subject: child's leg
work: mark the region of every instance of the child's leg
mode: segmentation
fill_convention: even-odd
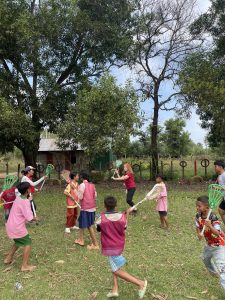
[[[215,263],[216,267],[218,271],[219,272],[220,282],[224,290],[225,290],[225,246],[218,246],[220,247],[213,248],[212,252],[213,254],[213,260]]]
[[[79,246],[84,246],[84,229],[80,228],[79,231],[79,239],[77,239],[73,242],[76,244],[81,245]]]
[[[164,218],[160,213],[159,211],[160,220],[162,229],[163,227],[164,229]]]
[[[74,209],[72,208],[67,208],[67,219],[66,228],[71,228],[75,225],[74,220]]]
[[[10,251],[4,260],[5,265],[6,264],[10,264],[12,262],[14,255],[18,248],[18,245],[17,247],[15,243],[10,250]]]
[[[112,272],[113,276],[113,285],[112,292],[114,293],[118,293],[118,283],[117,276],[113,273]]]
[[[205,265],[208,271],[212,274],[217,274],[217,270],[213,262],[212,261],[212,257],[213,257],[212,253],[212,249],[215,249],[209,246],[205,246],[203,252],[202,258]]]
[[[123,279],[126,281],[136,285],[140,288],[138,289],[143,289],[144,287],[145,282],[139,279],[138,279],[135,277],[126,272],[121,269],[117,270],[119,271],[114,272],[114,275]]]
[[[32,266],[28,264],[29,260],[29,258],[31,250],[31,245],[27,245],[24,247],[23,254],[23,260],[22,264],[21,271],[31,271],[36,268],[36,266]]]
[[[164,220],[164,224],[167,229],[169,228],[169,225],[167,216],[164,216],[163,218]]]
[[[92,244],[96,247],[98,247],[98,245],[95,233],[93,226],[92,226],[88,228],[88,230],[90,234],[92,242]]]

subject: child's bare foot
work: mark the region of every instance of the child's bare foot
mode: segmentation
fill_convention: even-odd
[[[81,239],[77,239],[73,242],[76,244],[81,245],[79,246],[84,246],[84,241],[80,240]]]
[[[37,267],[35,266],[30,265],[30,266],[23,267],[22,265],[21,270],[23,272],[27,272],[32,271]]]
[[[12,258],[6,257],[4,260],[4,264],[11,264],[13,260]]]
[[[99,250],[99,246],[98,245],[90,244],[92,245],[88,245],[87,248],[89,250]]]

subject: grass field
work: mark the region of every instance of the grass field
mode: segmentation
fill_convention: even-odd
[[[171,226],[170,231],[165,231],[159,228],[159,219],[155,209],[155,202],[144,203],[140,208],[138,216],[130,216],[127,232],[126,247],[124,254],[128,262],[125,270],[140,278],[146,278],[148,282],[148,288],[145,299],[161,299],[157,295],[166,295],[168,300],[182,300],[189,299],[206,300],[225,299],[225,294],[221,288],[217,279],[208,275],[201,261],[200,257],[204,242],[199,242],[196,237],[194,223],[196,196],[206,192],[206,186],[199,187],[193,186],[171,187],[169,184],[169,219]],[[15,299],[26,299],[30,300],[41,299],[66,299],[71,300],[106,299],[106,295],[112,285],[112,276],[110,272],[107,259],[101,256],[99,252],[89,252],[84,248],[76,246],[72,243],[78,234],[77,230],[66,237],[63,235],[65,219],[65,201],[62,188],[54,189],[48,188],[36,197],[39,215],[41,219],[40,226],[30,226],[29,230],[33,240],[33,248],[30,262],[38,266],[34,272],[24,274],[20,272],[22,250],[18,252],[15,261],[9,268],[3,265],[3,258],[12,244],[6,236],[2,220],[0,228],[0,254],[1,258],[0,269],[0,299],[8,300]],[[96,185],[98,193],[98,212],[103,209],[102,203],[105,195],[113,194],[118,198],[120,210],[126,209],[125,194],[120,184],[111,186]],[[124,282],[120,281],[120,299],[138,299],[135,287]],[[141,199],[148,189],[148,185],[139,185],[134,199]],[[20,282],[24,287],[20,290],[16,290],[15,282]],[[89,242],[88,234],[85,243]],[[57,263],[60,259],[64,263]],[[92,295],[97,292],[96,298]],[[4,214],[1,209],[0,214]]]

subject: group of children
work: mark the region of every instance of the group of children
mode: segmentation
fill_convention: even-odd
[[[67,235],[71,229],[79,229],[79,238],[74,240],[74,244],[84,247],[84,230],[88,229],[91,239],[91,244],[86,247],[90,250],[98,250],[99,248],[95,232],[94,223],[97,227],[97,231],[101,233],[101,254],[109,258],[109,263],[113,276],[113,288],[107,295],[108,298],[114,298],[119,296],[118,285],[118,277],[137,286],[139,298],[142,299],[145,294],[147,286],[147,281],[139,279],[129,274],[122,269],[126,262],[126,260],[122,254],[125,246],[125,233],[129,215],[137,210],[132,199],[135,190],[132,191],[132,197],[128,195],[130,207],[126,212],[122,213],[117,211],[117,201],[115,197],[109,196],[104,199],[105,211],[101,213],[99,218],[95,222],[96,202],[97,193],[94,184],[90,182],[87,174],[83,172],[79,173],[71,173],[67,186],[64,192],[66,196],[67,208],[66,217],[67,219],[65,231]],[[9,214],[7,205],[6,207],[6,231],[9,237],[14,240],[14,244],[4,261],[7,264],[11,263],[14,255],[19,246],[24,246],[22,271],[28,271],[32,270],[36,267],[29,265],[29,256],[31,249],[31,239],[26,228],[26,223],[37,219],[31,209],[31,204],[33,200],[31,189],[32,183],[27,180],[23,180],[17,187],[17,189],[11,190],[9,195],[16,195]],[[197,210],[196,221],[196,228],[199,239],[203,239],[202,230],[205,224],[204,236],[206,240],[207,244],[204,249],[203,258],[206,267],[211,275],[220,277],[221,285],[225,290],[225,236],[221,229],[221,223],[213,212],[207,221],[209,206],[208,196],[202,196],[197,199],[196,206]],[[167,192],[162,176],[157,175],[155,184],[161,188],[154,189],[146,195],[146,199],[156,199],[157,203],[156,209],[158,210],[162,227],[168,229],[167,210]],[[224,168],[225,164],[220,160],[215,163],[215,169],[219,176],[219,183],[222,184],[221,177],[225,176]],[[124,166],[125,174],[118,178],[126,184],[126,180],[135,181],[131,178],[133,173],[131,167],[128,171],[129,165]],[[78,217],[78,206],[80,207],[79,218]],[[78,219],[79,228],[75,226]],[[81,184],[77,184],[80,178]],[[136,189],[133,185],[132,189]]]

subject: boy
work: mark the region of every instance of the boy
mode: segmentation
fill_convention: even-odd
[[[215,170],[218,175],[217,182],[220,185],[224,187],[225,187],[225,169],[224,171],[225,165],[224,161],[220,160],[218,160],[214,162]],[[222,219],[224,224],[225,224],[225,199],[223,199],[219,206],[219,210],[218,210],[220,215]]]
[[[220,222],[215,214],[211,213],[208,221],[207,217],[209,210],[208,196],[202,196],[197,199],[196,204],[197,211],[196,220],[196,226],[197,234],[200,241],[203,237],[201,233],[205,223],[205,227],[204,236],[207,243],[204,249],[202,258],[205,265],[207,269],[211,275],[220,277],[220,283],[225,291],[225,236],[220,227],[221,222]]]
[[[4,191],[0,194],[0,200],[3,200],[4,202],[4,210],[5,218],[5,222],[7,222],[13,203],[16,198],[16,188],[15,186],[11,187],[11,188]]]
[[[100,218],[96,221],[97,227],[97,231],[101,231],[101,243],[102,255],[109,257],[109,261],[111,269],[112,269],[114,285],[113,286],[112,291],[107,294],[108,299],[109,298],[119,297],[118,288],[118,277],[123,279],[128,282],[135,284],[139,288],[138,293],[140,300],[144,297],[146,291],[147,285],[147,280],[143,281],[129,274],[121,269],[125,265],[126,261],[122,254],[125,244],[125,230],[127,225],[128,217],[133,208],[128,209],[127,214],[123,213],[119,213],[115,210],[117,205],[117,200],[111,196],[105,197],[104,204],[107,212],[101,213]]]
[[[13,260],[14,255],[19,247],[24,247],[23,254],[23,260],[21,268],[22,272],[35,270],[34,269],[37,267],[29,265],[29,258],[31,250],[31,238],[26,228],[26,223],[34,219],[33,214],[31,209],[30,200],[28,199],[30,186],[28,182],[24,182],[19,184],[17,188],[19,193],[16,198],[13,204],[8,220],[6,224],[6,231],[9,238],[14,240],[15,243],[8,254],[4,261],[5,264],[10,264]]]
[[[76,173],[70,173],[69,178],[71,179],[70,180],[65,190],[64,189],[64,193],[67,197],[66,198],[67,206],[67,210],[66,214],[67,220],[66,224],[65,233],[69,234],[70,233],[70,229],[75,229],[79,230],[80,229],[76,226],[76,222],[78,214],[77,201],[78,203],[78,194],[77,196],[78,186],[79,175],[76,171]]]

